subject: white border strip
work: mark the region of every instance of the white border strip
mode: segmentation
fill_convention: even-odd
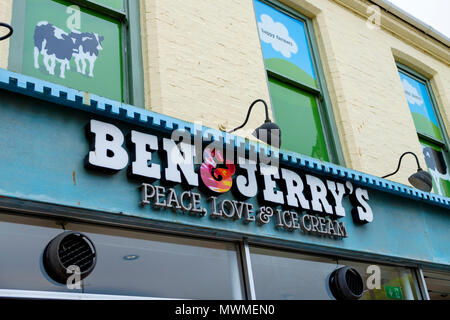
[[[0,289],[0,298],[10,298],[33,299],[47,299],[70,300],[178,300],[178,299],[137,296],[111,295],[97,294],[76,293],[64,292],[42,291],[19,290],[11,289]]]

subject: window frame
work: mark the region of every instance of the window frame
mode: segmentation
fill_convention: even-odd
[[[420,132],[416,129],[419,138],[426,140],[442,148],[447,154],[449,150],[449,137],[446,129],[445,124],[441,116],[437,102],[434,95],[432,86],[430,80],[418,73],[412,69],[398,62],[396,63],[398,71],[403,73],[415,80],[421,83],[425,86],[430,97],[430,101],[432,106],[433,111],[435,115],[439,125],[439,129],[442,137],[442,141],[426,134]]]
[[[421,143],[422,140],[428,143],[436,146],[441,148],[443,156],[445,161],[448,166],[448,170],[450,170],[450,141],[449,136],[447,133],[446,127],[440,112],[439,107],[436,100],[430,80],[412,69],[396,61],[397,71],[401,72],[415,80],[425,85],[428,94],[430,98],[430,102],[438,123],[441,136],[442,136],[442,140],[437,139],[426,134],[419,132],[415,126],[418,138],[418,142]]]
[[[119,10],[100,4],[93,0],[65,0],[81,7],[89,9],[109,17],[117,20],[121,25],[121,37],[122,41],[121,52],[123,70],[122,71],[122,80],[123,102],[139,107],[145,108],[144,93],[142,51],[140,26],[139,1],[124,0],[124,6],[123,11]],[[21,74],[22,68],[24,42],[25,16],[26,1],[17,1],[13,3],[12,14],[12,24],[15,29],[15,33],[20,36],[15,40],[10,42],[10,47],[8,59],[8,68]]]
[[[58,225],[62,225],[60,232],[64,232],[64,226],[68,224],[78,226],[82,225],[88,228],[104,228],[103,232],[110,234],[117,232],[133,232],[165,237],[186,238],[200,241],[220,243],[227,243],[234,246],[237,257],[238,269],[240,276],[242,295],[242,300],[250,301],[259,299],[256,295],[250,247],[253,247],[291,254],[307,256],[311,258],[322,258],[334,260],[338,263],[342,260],[365,264],[380,264],[387,267],[396,267],[408,269],[411,273],[418,300],[429,300],[426,283],[423,277],[422,268],[419,264],[402,263],[399,261],[395,262],[384,257],[367,257],[342,254],[327,250],[320,250],[312,248],[300,247],[287,244],[278,244],[265,241],[261,239],[231,234],[227,232],[213,235],[209,235],[189,230],[181,230],[177,231],[146,226],[139,221],[132,219],[127,222],[121,220],[124,218],[114,218],[115,222],[102,221],[86,217],[56,216],[52,210],[41,213],[32,209],[26,212],[19,210],[10,209],[2,210],[0,212],[0,220],[19,224],[40,226],[44,223],[53,223],[55,229],[59,229]],[[159,300],[167,298],[159,296],[144,296],[122,295],[102,293],[91,293],[60,291],[49,291],[22,289],[7,289],[0,286],[0,297],[12,298],[67,299],[104,299],[111,300],[120,299]],[[438,269],[434,271],[445,273],[445,270]],[[84,233],[87,231],[76,228]],[[170,299],[177,300],[177,298],[169,298]]]
[[[306,36],[309,47],[314,70],[316,74],[317,88],[312,87],[304,83],[292,79],[279,73],[269,69],[265,65],[266,77],[266,82],[268,86],[270,77],[313,95],[315,99],[318,109],[326,146],[328,153],[329,161],[338,165],[345,166],[345,159],[342,151],[342,147],[330,97],[329,95],[317,42],[313,24],[311,19],[299,13],[277,0],[257,0],[292,18],[303,22],[305,25]]]

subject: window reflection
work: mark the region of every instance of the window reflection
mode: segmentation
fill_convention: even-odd
[[[4,214],[0,214],[0,251],[5,259],[0,259],[0,289],[16,289],[23,290],[102,294],[111,295],[125,295],[170,298],[201,299],[244,299],[237,249],[233,243],[199,240],[190,238],[170,236],[83,224],[66,224],[65,229],[81,232],[92,240],[97,252],[97,263],[92,273],[83,280],[82,289],[69,290],[66,285],[54,282],[46,273],[42,264],[42,254],[49,241],[64,231],[55,221]]]
[[[414,277],[410,269],[399,267],[394,267],[370,263],[365,263],[321,257],[308,256],[295,253],[256,247],[251,247],[250,251],[257,299],[275,299],[324,300],[335,299],[329,288],[329,276],[334,270],[346,266],[354,267],[361,275],[364,283],[364,292],[360,300],[413,300],[418,299]],[[372,283],[373,278],[369,279],[374,272],[367,268],[374,265],[379,269],[379,287],[368,289],[368,280]]]
[[[194,299],[243,299],[241,279],[236,248],[234,244],[223,242],[207,241],[187,238],[136,232],[91,226],[74,224],[68,224],[68,228],[81,231],[94,242],[98,253],[98,258],[96,267],[90,276],[84,280],[85,293],[95,293],[125,295],[142,295],[156,297]]]
[[[416,291],[415,281],[412,273],[410,269],[401,267],[396,267],[381,265],[373,263],[362,263],[351,261],[339,260],[339,265],[349,265],[356,269],[362,275],[365,286],[365,291],[360,300],[418,300],[418,294]],[[370,287],[377,284],[373,270],[369,269],[369,266],[374,266],[379,267],[380,275],[379,288],[369,289],[367,284],[370,283]]]
[[[311,257],[295,253],[256,247],[250,247],[251,258],[255,287],[256,299],[281,300],[328,300],[333,299],[332,295],[328,287],[328,278],[332,271],[336,269],[336,262],[329,258]]]

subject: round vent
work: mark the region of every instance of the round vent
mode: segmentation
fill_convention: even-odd
[[[361,276],[357,270],[348,266],[337,269],[331,273],[329,280],[329,286],[332,293],[334,297],[338,300],[356,300],[362,297],[364,284]]]
[[[68,278],[73,274],[74,270],[69,268],[75,266],[79,268],[80,272],[80,280],[88,276],[94,269],[96,262],[96,250],[91,240],[82,234],[78,232],[67,231],[67,232],[62,233],[49,242],[44,252],[43,259],[44,268],[49,276],[58,283],[66,284]]]

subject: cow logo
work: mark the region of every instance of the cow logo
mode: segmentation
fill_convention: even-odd
[[[445,189],[444,191],[440,180],[450,181],[450,173],[446,164],[443,153],[434,149],[435,148],[427,147],[423,146],[423,151],[428,169],[428,171],[431,175],[435,183],[437,190],[434,191],[441,195],[445,195]]]
[[[103,48],[101,44],[104,39],[104,37],[96,33],[82,32],[73,29],[68,33],[46,21],[41,21],[36,24],[34,35],[34,67],[39,70],[39,56],[43,55],[43,63],[47,71],[51,75],[55,75],[56,62],[59,62],[59,78],[65,78],[65,70],[71,70],[70,64],[73,57],[77,72],[92,78],[94,77],[94,66],[100,52]]]

